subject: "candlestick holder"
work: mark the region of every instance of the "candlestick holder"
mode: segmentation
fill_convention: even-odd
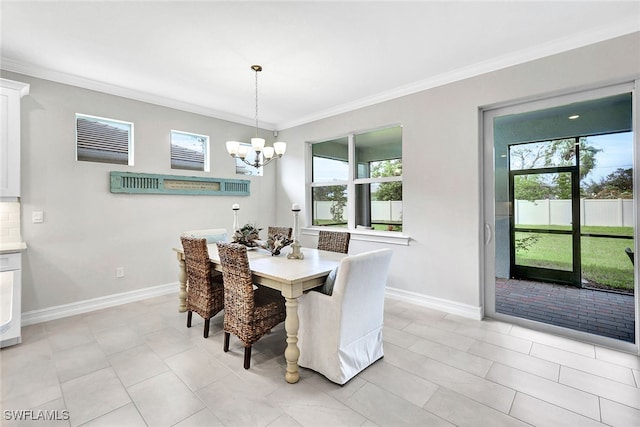
[[[239,206],[237,205],[233,205],[232,208],[234,215],[233,226],[233,230],[234,234],[237,230],[241,229],[240,228],[238,220],[238,216]]]
[[[287,255],[287,259],[304,259],[304,254],[300,251],[301,245],[299,242],[299,235],[298,216],[300,211],[300,207],[294,206],[292,210],[294,217],[294,221],[292,233],[293,235],[293,242],[291,245],[292,249],[291,253]]]

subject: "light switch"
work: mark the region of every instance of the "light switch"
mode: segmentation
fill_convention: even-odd
[[[42,211],[33,211],[32,214],[32,222],[35,223],[42,223],[44,220],[44,212]]]

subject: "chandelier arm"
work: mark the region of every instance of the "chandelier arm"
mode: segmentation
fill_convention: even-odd
[[[234,157],[232,154],[232,157],[241,159],[244,163],[250,166],[257,168],[265,166],[274,160],[278,159],[282,157],[282,155],[276,155],[270,159],[266,160],[261,163],[258,161],[250,162],[245,159],[247,158],[242,158],[236,155]]]

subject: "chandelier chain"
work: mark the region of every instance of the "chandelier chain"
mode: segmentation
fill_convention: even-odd
[[[256,135],[254,136],[258,137],[258,74],[259,70],[257,68],[255,71],[255,111]]]

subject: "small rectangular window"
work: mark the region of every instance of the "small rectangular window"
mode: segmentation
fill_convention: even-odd
[[[133,131],[134,127],[133,123],[81,114],[76,114],[76,136],[77,160],[84,161],[111,163],[127,165],[133,165]]]
[[[194,170],[207,172],[210,170],[209,163],[209,137],[205,135],[201,135],[197,134],[172,130],[171,133],[171,169],[177,169]]]

